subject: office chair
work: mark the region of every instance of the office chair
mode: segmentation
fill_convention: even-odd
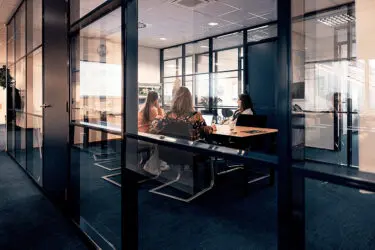
[[[236,126],[252,127],[263,128],[267,128],[267,116],[263,115],[240,115],[237,119]],[[246,145],[244,145],[239,142],[233,141],[233,145],[238,148],[256,150],[260,150],[264,149],[264,136],[254,136],[256,137],[251,137]],[[246,177],[246,181],[245,185],[248,184],[257,182],[264,179],[269,178],[270,180],[270,185],[272,185],[274,181],[274,172],[272,168],[270,168],[269,173],[265,174],[260,172],[254,172],[261,175],[249,181]],[[233,171],[242,169],[244,172],[244,176],[248,176],[247,174],[245,166],[241,164],[237,164],[231,165],[226,165]],[[258,168],[261,169],[263,168]]]
[[[236,126],[254,127],[265,128],[267,125],[267,116],[263,115],[239,115],[239,117],[237,119]]]
[[[166,162],[171,166],[178,166],[178,172],[176,178],[162,185],[152,189],[149,192],[188,203],[212,189],[214,185],[214,174],[213,163],[208,159],[210,163],[210,170],[211,180],[208,187],[201,187],[205,185],[207,178],[206,172],[207,168],[202,167],[202,163],[207,163],[207,158],[183,150],[175,149],[169,146],[159,146],[159,158]],[[181,180],[182,174],[186,165],[192,167],[193,175],[192,191],[193,195],[187,198],[182,198],[175,195],[167,194],[160,191],[162,189],[178,182]],[[186,140],[190,140],[190,133],[191,125],[184,122],[175,121],[166,125],[160,134],[170,137]]]
[[[224,118],[224,119],[228,119],[229,117],[233,116],[233,111],[231,109],[227,108],[223,108],[222,110],[222,114]]]

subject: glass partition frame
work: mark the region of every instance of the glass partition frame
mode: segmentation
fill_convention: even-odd
[[[7,132],[8,140],[7,150],[17,163],[22,166],[33,179],[41,186],[43,185],[42,171],[43,167],[43,128],[42,115],[40,112],[36,113],[31,109],[28,108],[28,86],[33,80],[28,78],[29,67],[28,60],[35,52],[40,51],[40,62],[41,68],[39,73],[43,73],[43,56],[42,25],[42,17],[43,9],[41,0],[25,0],[20,3],[18,8],[9,21],[7,25],[7,66],[10,70],[13,82],[11,86],[7,86],[8,95],[13,99],[7,101],[8,108],[7,125]],[[34,141],[34,132],[30,133],[30,129],[35,125],[34,119],[38,120],[38,128],[41,132],[38,136],[38,142]],[[43,76],[41,76],[39,86],[43,89]],[[31,155],[36,147],[38,150],[38,154],[34,156]],[[42,103],[43,94],[37,104]],[[39,16],[37,18],[33,17],[35,13]],[[39,32],[34,32],[37,26]],[[13,40],[13,46],[9,45]],[[33,21],[27,22],[29,18]],[[27,143],[32,140],[34,143]],[[9,106],[14,107],[9,110]],[[37,158],[36,162],[33,157]]]

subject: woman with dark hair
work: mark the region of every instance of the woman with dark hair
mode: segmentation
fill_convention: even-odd
[[[248,94],[240,94],[237,101],[238,107],[238,108],[234,113],[232,117],[232,121],[235,122],[240,115],[253,115],[254,113],[253,104],[251,98]]]
[[[147,96],[146,102],[145,103],[142,109],[139,111],[138,116],[138,131],[141,132],[148,132],[151,124],[154,119],[161,117],[165,116],[164,115],[164,111],[160,108],[158,100],[158,96],[157,92],[153,91],[150,91]]]

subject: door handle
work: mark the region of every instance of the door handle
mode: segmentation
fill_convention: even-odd
[[[49,104],[44,104],[39,107],[44,108],[48,108],[52,106]]]

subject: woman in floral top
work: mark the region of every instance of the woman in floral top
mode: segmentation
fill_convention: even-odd
[[[176,93],[174,97],[172,107],[170,112],[166,113],[164,117],[154,120],[151,125],[149,132],[151,133],[158,134],[163,131],[166,126],[172,123],[180,122],[187,123],[190,128],[190,132],[189,130],[191,140],[196,140],[200,138],[205,135],[210,134],[216,129],[215,125],[211,126],[207,126],[206,122],[202,116],[201,113],[194,111],[192,97],[190,92],[188,88],[184,87],[180,87]]]

